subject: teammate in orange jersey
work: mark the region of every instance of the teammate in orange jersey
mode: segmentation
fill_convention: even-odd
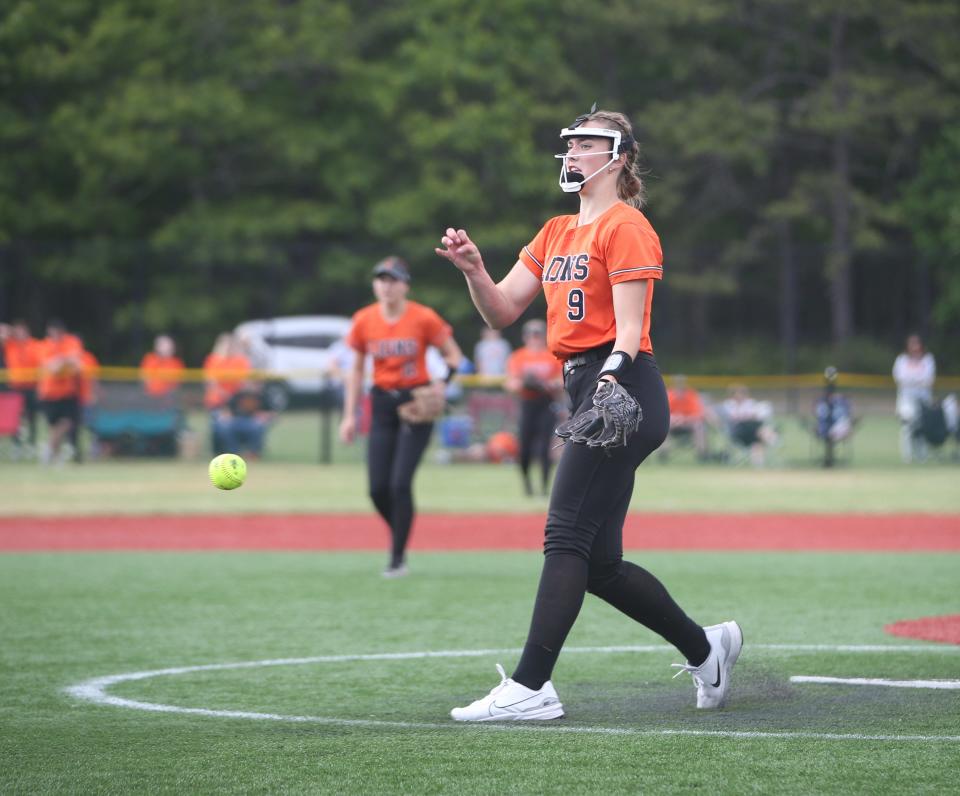
[[[463,355],[453,336],[451,328],[434,310],[408,299],[410,276],[406,263],[396,257],[389,257],[376,265],[373,271],[373,291],[377,301],[355,313],[346,341],[358,354],[346,378],[343,416],[340,427],[340,438],[346,443],[352,442],[356,434],[356,414],[362,388],[366,356],[373,359],[372,417],[367,454],[369,493],[375,507],[391,531],[391,555],[384,577],[407,575],[406,550],[414,515],[412,485],[415,472],[430,439],[433,423],[406,423],[398,413],[398,407],[411,400],[411,389],[431,383],[426,366],[426,351],[429,346],[438,347],[449,369],[447,381],[456,373]],[[435,388],[442,393],[444,387],[441,382]]]
[[[453,263],[465,276],[471,297],[487,324],[500,329],[515,321],[542,289],[547,303],[547,345],[564,363],[564,378],[575,416],[594,411],[593,395],[617,395],[621,406],[637,401],[643,417],[625,446],[609,449],[566,443],[554,479],[545,533],[545,558],[528,637],[518,665],[510,679],[498,664],[501,682],[489,695],[450,713],[460,721],[551,719],[563,716],[563,708],[550,679],[557,658],[588,590],[672,643],[688,660],[677,667],[694,675],[698,708],[719,707],[726,699],[730,672],[743,644],[739,626],[732,621],[704,628],[688,617],[651,573],[622,559],[622,528],[632,494],[636,467],[666,438],[669,424],[668,397],[651,348],[650,321],[654,282],[663,276],[660,239],[639,209],[643,197],[639,153],[629,120],[623,114],[593,110],[560,132],[565,144],[559,185],[564,192],[579,193],[579,213],[552,218],[522,251],[513,267],[498,284],[489,276],[480,252],[465,230],[448,228],[435,252]]]
[[[140,376],[143,383],[145,392],[152,397],[161,398],[168,395],[178,389],[184,370],[184,363],[175,353],[176,348],[173,339],[168,335],[161,334],[155,338],[153,351],[146,353],[143,357],[140,364]]]
[[[551,448],[556,420],[555,403],[563,387],[561,362],[546,347],[546,326],[542,320],[531,320],[524,324],[523,331],[524,346],[513,352],[507,362],[506,390],[519,396],[521,413],[519,427],[520,450],[519,461],[525,491],[528,496],[534,494],[529,472],[534,456],[540,462],[542,494],[547,494],[551,467]]]
[[[39,367],[41,351],[41,342],[31,336],[27,322],[18,319],[13,321],[4,342],[4,351],[9,380],[9,388],[23,395],[23,415],[27,424],[27,442],[32,449],[36,444],[36,418],[38,402],[36,392],[39,374]],[[19,446],[24,443],[18,434],[15,442]]]
[[[80,340],[73,335],[67,333],[64,324],[58,320],[50,320],[47,325],[47,336],[40,344],[40,361],[37,393],[46,414],[49,426],[49,437],[40,457],[43,463],[60,462],[65,458],[63,446],[70,437],[79,416],[79,400],[83,349]]]

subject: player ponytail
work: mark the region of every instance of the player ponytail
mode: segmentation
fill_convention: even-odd
[[[638,143],[633,138],[633,128],[627,116],[618,112],[599,110],[586,115],[585,121],[603,121],[603,126],[619,128],[625,135],[630,137],[631,141],[623,151],[625,158],[625,165],[618,176],[617,189],[618,197],[628,204],[639,209],[645,204],[646,196],[643,178],[645,171],[641,165],[639,156],[640,152]]]

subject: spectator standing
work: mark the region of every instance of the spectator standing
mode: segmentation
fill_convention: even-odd
[[[11,390],[21,393],[23,400],[23,416],[27,431],[26,444],[32,448],[36,447],[36,417],[38,408],[37,389],[41,351],[41,342],[32,337],[27,322],[19,319],[12,322],[3,344],[4,354],[8,375],[8,385]],[[19,447],[25,443],[19,434],[16,441]]]
[[[176,356],[176,347],[173,338],[165,334],[161,334],[155,338],[153,351],[144,354],[140,364],[140,377],[147,395],[159,399],[169,396],[179,388],[185,367],[182,359]]]
[[[511,346],[502,336],[500,330],[484,327],[481,332],[481,337],[474,349],[474,362],[477,374],[481,376],[490,377],[504,376],[507,371],[507,363],[511,353]]]
[[[563,387],[562,363],[546,347],[546,323],[541,320],[530,320],[523,325],[523,346],[512,353],[507,362],[506,390],[520,398],[519,444],[519,463],[525,492],[528,496],[534,494],[529,472],[534,458],[540,463],[541,477],[541,494],[547,495],[551,468],[551,445],[557,418],[555,403]]]
[[[65,445],[70,438],[78,417],[83,349],[80,340],[75,336],[68,334],[62,321],[52,320],[47,323],[47,336],[40,345],[40,360],[37,393],[47,418],[49,434],[40,456],[42,464],[61,463],[69,458],[70,454]]]
[[[668,400],[670,412],[670,429],[667,441],[661,450],[668,449],[671,437],[687,437],[692,439],[698,459],[702,461],[709,459],[706,409],[699,393],[688,386],[686,376],[678,375],[672,379],[672,385],[668,390]]]
[[[904,351],[896,357],[893,368],[893,377],[897,387],[896,406],[896,414],[901,423],[900,434],[900,450],[903,461],[908,462],[924,458],[926,454],[926,446],[921,436],[917,432],[923,406],[931,404],[933,400],[933,387],[936,375],[936,366],[934,356],[927,351],[919,334],[912,334],[907,337]]]

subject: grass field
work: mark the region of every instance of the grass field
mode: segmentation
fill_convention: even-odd
[[[726,553],[633,551],[628,557],[656,571],[693,617],[705,624],[736,617],[747,637],[726,710],[697,712],[690,677],[670,679],[678,656],[653,635],[589,597],[553,677],[568,717],[541,727],[460,726],[447,719],[450,707],[478,698],[497,683],[493,663],[514,666],[526,631],[540,564],[539,554],[520,552],[440,553],[415,551],[413,576],[393,582],[379,578],[383,553],[0,553],[0,666],[5,683],[0,708],[0,793],[260,792],[309,793],[956,793],[960,756],[960,690],[791,682],[793,676],[960,681],[960,647],[894,638],[882,629],[897,620],[960,613],[960,555],[953,553]],[[104,461],[47,470],[31,463],[0,463],[0,516],[131,515],[194,513],[370,512],[358,450],[338,451],[334,466],[311,464],[302,432],[303,456],[252,463],[248,484],[233,493],[218,492],[206,480],[206,461]],[[765,470],[694,463],[686,450],[667,464],[654,460],[640,469],[633,509],[665,512],[960,513],[957,465],[948,461],[905,467],[895,459],[895,428],[880,426],[859,438],[853,462],[829,472],[812,465],[804,437],[785,442],[776,465]],[[421,512],[543,512],[547,501],[522,497],[513,466],[442,465],[429,458],[417,478]]]
[[[693,616],[707,623],[735,616],[744,627],[747,645],[735,672],[731,704],[720,712],[697,712],[690,678],[670,679],[676,654],[614,611],[590,597],[553,678],[569,715],[545,728],[462,727],[446,719],[449,708],[478,697],[495,684],[494,662],[516,663],[540,560],[536,554],[420,554],[415,578],[385,582],[377,576],[381,556],[372,554],[229,554],[6,555],[0,558],[4,693],[0,716],[0,792],[268,792],[407,793],[838,792],[885,793],[954,791],[960,756],[960,691],[790,683],[791,675],[898,678],[960,678],[960,648],[891,638],[881,631],[886,622],[956,609],[960,562],[956,555],[644,554],[639,558],[662,576]],[[290,658],[495,649],[458,657],[341,660],[188,672],[117,683],[107,693],[130,700],[204,710],[274,714],[273,719],[147,711],[80,701],[63,689],[99,676],[158,669]],[[588,648],[639,644],[641,651],[605,652]]]

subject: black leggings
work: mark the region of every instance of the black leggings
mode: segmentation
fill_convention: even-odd
[[[526,491],[531,492],[529,476],[530,466],[534,459],[540,462],[543,491],[547,489],[551,467],[550,450],[553,442],[556,417],[553,409],[553,405],[549,398],[521,400],[521,414],[519,428],[520,446],[519,463]]]
[[[429,442],[433,427],[432,423],[411,425],[401,421],[397,413],[397,407],[410,399],[410,391],[385,391],[375,387],[371,392],[372,416],[367,459],[370,497],[380,515],[389,527],[391,535],[391,566],[398,566],[403,563],[414,515],[412,484],[415,471]]]
[[[585,593],[589,591],[674,644],[692,663],[700,664],[710,651],[702,628],[686,616],[659,581],[650,572],[623,560],[622,529],[633,491],[636,467],[664,442],[669,428],[669,409],[665,387],[653,356],[640,353],[621,383],[637,400],[643,412],[642,424],[626,448],[610,453],[576,444],[566,443],[555,477],[545,532],[545,560],[528,639],[513,679],[537,690],[549,678],[561,648],[580,610]],[[602,361],[574,368],[564,379],[576,414],[590,407]]]

